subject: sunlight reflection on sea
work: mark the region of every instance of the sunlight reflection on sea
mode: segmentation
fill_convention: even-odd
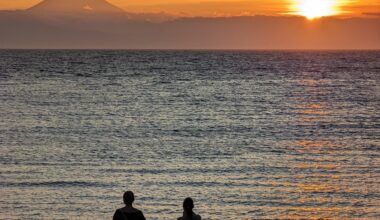
[[[122,206],[122,192],[129,189],[136,193],[136,206],[142,209],[149,219],[174,219],[181,215],[181,202],[188,195],[196,200],[196,211],[207,219],[380,219],[380,127],[379,106],[380,52],[296,52],[202,51],[10,51],[2,50],[0,54],[0,219],[32,218],[39,219],[65,218],[70,219],[110,219],[115,209]]]

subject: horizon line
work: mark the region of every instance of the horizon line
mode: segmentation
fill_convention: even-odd
[[[191,49],[187,48],[181,49],[167,49],[163,48],[161,49],[157,48],[147,49],[127,49],[119,48],[121,49],[105,48],[87,48],[89,49],[83,48],[0,48],[0,51],[8,50],[19,51],[30,51],[34,50],[41,51],[185,51],[214,52],[212,51],[219,52],[226,52],[245,51],[249,52],[250,51],[256,51],[261,52],[259,51],[266,52],[264,51],[272,52],[270,51],[277,52],[304,52],[312,51],[319,52],[317,51],[326,52],[334,52],[357,51],[361,51],[380,52],[380,48],[373,48],[369,49],[365,48],[341,49],[313,49],[237,49],[239,48],[233,49],[206,49],[208,48],[202,49],[203,48],[197,49]]]

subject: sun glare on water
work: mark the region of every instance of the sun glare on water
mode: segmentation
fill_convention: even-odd
[[[337,0],[296,0],[294,7],[295,11],[296,11],[295,14],[303,16],[310,20],[317,18],[338,14],[338,5]]]

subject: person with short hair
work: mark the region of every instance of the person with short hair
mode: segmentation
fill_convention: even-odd
[[[183,211],[184,209],[183,216],[179,218],[177,219],[179,220],[201,220],[201,216],[193,212],[194,204],[193,199],[189,197],[185,199],[183,203]]]
[[[133,207],[132,205],[135,199],[134,195],[132,191],[128,191],[124,193],[123,198],[125,206],[125,207],[116,210],[116,211],[113,217],[113,220],[145,220],[145,218],[142,212],[142,211],[139,210]]]

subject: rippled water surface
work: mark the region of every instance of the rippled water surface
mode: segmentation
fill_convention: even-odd
[[[148,219],[174,219],[181,215],[181,202],[188,195],[196,200],[196,210],[206,219],[380,219],[380,52],[261,52],[101,51],[12,51],[2,50],[0,57],[0,219],[111,219],[114,211],[122,206],[122,193],[129,188],[136,193],[136,207],[142,209]]]

